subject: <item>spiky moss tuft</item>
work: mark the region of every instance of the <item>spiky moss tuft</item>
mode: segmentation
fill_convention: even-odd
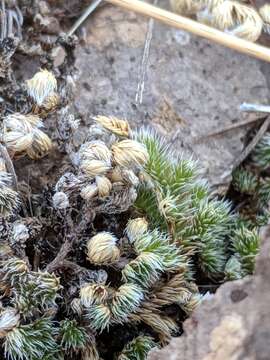
[[[171,233],[174,242],[181,244],[188,254],[197,255],[200,268],[207,276],[212,277],[220,276],[225,267],[226,257],[226,238],[230,233],[230,224],[234,221],[230,211],[230,204],[225,201],[210,198],[207,183],[200,178],[200,172],[197,163],[190,159],[183,159],[172,153],[164,141],[151,131],[143,130],[136,135],[138,140],[145,144],[149,154],[149,160],[145,168],[146,173],[144,177],[146,181],[140,189],[135,205],[144,216],[149,216],[150,226],[160,228]]]
[[[59,334],[61,338],[61,347],[65,350],[69,351],[70,350],[76,351],[85,348],[87,341],[87,335],[84,329],[80,326],[78,324],[75,320],[70,320],[66,319],[60,322],[60,329]]]
[[[32,322],[31,324],[25,325],[21,325],[15,328],[7,334],[6,338],[4,343],[5,355],[12,360],[22,360],[27,359],[27,360],[50,359],[58,359],[60,349],[58,345],[55,340],[55,330],[53,322],[48,318],[42,318]]]
[[[138,336],[138,337],[134,339],[126,345],[117,358],[117,360],[146,360],[147,356],[149,352],[155,345],[154,341],[151,337],[145,336]]]

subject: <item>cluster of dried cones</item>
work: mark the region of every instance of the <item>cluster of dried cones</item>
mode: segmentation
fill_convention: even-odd
[[[48,154],[52,147],[52,142],[42,129],[44,126],[41,118],[47,116],[51,111],[55,109],[59,102],[59,98],[55,91],[57,90],[57,84],[56,79],[52,73],[46,70],[42,70],[34,75],[34,77],[26,82],[26,88],[29,98],[33,105],[32,112],[28,114],[14,113],[7,116],[3,119],[2,140],[8,150],[11,157],[18,157],[26,155],[33,159],[38,159]]]
[[[148,154],[144,145],[134,140],[121,138],[130,136],[130,131],[127,122],[114,118],[108,118],[103,116],[99,116],[95,120],[105,128],[113,132],[120,137],[120,140],[108,146],[100,140],[94,140],[87,143],[82,147],[80,154],[80,169],[90,183],[81,190],[81,196],[87,201],[91,199],[95,196],[102,198],[108,196],[113,189],[122,187],[126,184],[137,187],[139,180],[139,173],[142,167],[148,161]]]
[[[77,200],[78,190],[81,197],[88,205],[91,203],[97,212],[99,207],[101,213],[119,213],[128,209],[131,204],[136,200],[137,194],[136,189],[144,176],[143,167],[148,160],[148,154],[145,146],[137,141],[132,139],[132,135],[127,122],[113,117],[97,116],[96,123],[89,131],[90,137],[81,147],[78,153],[77,165],[78,169],[77,174],[66,173],[60,178],[55,187],[56,191],[53,199],[56,208],[61,209],[65,209],[71,206],[72,202]]]

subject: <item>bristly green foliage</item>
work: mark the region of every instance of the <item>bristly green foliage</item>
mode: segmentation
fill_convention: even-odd
[[[255,148],[252,155],[252,159],[256,166],[257,166],[262,169],[267,169],[270,165],[270,133],[268,132],[267,132],[260,141]]]
[[[135,312],[144,298],[144,294],[142,289],[137,285],[131,283],[127,283],[120,286],[113,296],[112,302],[111,309],[113,316],[113,322],[118,323],[122,323],[126,322],[128,317],[130,313]]]
[[[124,282],[117,290],[104,285],[98,286],[94,284],[85,286],[81,292],[80,297],[81,303],[85,310],[85,315],[91,328],[96,331],[101,332],[115,324],[123,324],[128,322],[132,319],[137,322],[143,322],[150,326],[162,338],[168,340],[177,327],[174,321],[159,314],[161,306],[157,305],[149,312],[147,305],[147,299],[156,296],[152,291],[152,286],[158,281],[162,283],[162,276],[166,274],[168,276],[180,273],[184,275],[187,270],[188,262],[187,255],[182,253],[182,248],[174,243],[169,235],[161,232],[156,229],[142,232],[137,236],[133,237],[130,246],[137,257],[126,264],[122,270],[122,279]],[[179,281],[173,281],[168,283],[166,289],[165,298],[171,299],[170,304],[174,303],[180,306],[186,307],[185,312],[194,307],[195,303],[195,298],[198,294],[197,288],[194,293],[189,291],[187,282],[181,282],[181,290],[189,294],[188,298],[180,305],[179,300],[182,296],[178,297],[174,296],[171,298],[169,294],[175,293],[174,288],[179,286]]]
[[[50,274],[46,272],[34,272],[29,270],[25,262],[17,258],[14,258],[2,263],[2,270],[5,274],[3,280],[5,285],[9,285],[13,287],[13,294],[14,298],[13,300],[17,307],[24,317],[31,317],[36,312],[47,310],[56,306],[55,300],[56,301],[60,287],[59,279],[54,274]]]
[[[225,272],[227,279],[238,279],[253,273],[255,268],[256,257],[259,251],[260,241],[258,231],[255,227],[251,230],[244,226],[239,225],[235,230],[232,235],[231,242],[231,250],[233,254],[228,261],[225,270]]]
[[[61,320],[59,334],[61,338],[61,347],[65,350],[69,351],[70,350],[76,351],[82,349],[86,346],[87,339],[87,335],[84,329],[77,324],[76,320],[70,320],[66,319],[62,321]]]
[[[258,202],[257,207],[260,209],[264,209],[268,206],[270,199],[270,178],[266,177],[266,178],[261,179],[259,189],[258,187],[257,194]]]
[[[136,208],[141,211],[144,212],[145,209],[147,209],[147,215],[148,219],[152,225],[153,228],[157,227],[161,230],[162,230],[166,231],[167,227],[167,223],[162,215],[159,210],[158,205],[157,199],[154,191],[149,191],[149,190],[146,185],[145,186],[141,186],[138,191],[138,196],[136,200]]]
[[[242,167],[236,170],[233,175],[232,183],[232,187],[240,196],[240,205],[238,209],[240,216],[236,223],[242,222],[242,226],[246,226],[250,229],[266,225],[268,223],[269,213],[268,205],[270,200],[270,183],[269,178],[264,176],[260,168],[253,165],[252,167],[247,164],[246,168]]]
[[[108,306],[101,304],[97,305],[94,305],[90,306],[87,310],[86,317],[90,322],[91,326],[93,330],[101,332],[105,329],[108,329],[111,321],[111,312]]]
[[[243,275],[252,274],[254,270],[256,257],[258,255],[259,249],[260,240],[257,229],[249,230],[243,227],[236,230],[233,235],[232,242],[233,251],[236,257],[238,256],[241,264],[241,268]]]
[[[196,255],[200,268],[207,276],[212,277],[221,276],[225,266],[227,249],[226,246],[226,238],[230,233],[230,228],[233,221],[233,217],[230,213],[230,204],[224,201],[209,198],[209,193],[207,183],[201,180],[197,164],[192,160],[179,158],[169,150],[162,140],[152,133],[147,131],[141,131],[137,136],[138,140],[144,143],[148,149],[149,157],[149,161],[146,167],[147,176],[145,176],[147,180],[140,191],[135,205],[139,211],[143,213],[150,221],[154,220],[152,226],[165,227],[172,236],[174,242],[180,244],[188,254]]]
[[[59,179],[60,194],[65,201],[64,207],[56,207],[57,229],[60,221],[67,221],[71,233],[61,239],[62,243],[70,242],[73,247],[64,261],[48,263],[43,259],[39,262],[40,268],[50,271],[32,271],[32,249],[29,262],[24,236],[18,249],[24,255],[25,261],[13,256],[0,264],[0,289],[4,307],[0,311],[0,337],[8,360],[62,360],[69,358],[96,360],[115,356],[117,360],[146,360],[148,352],[157,344],[165,344],[180,332],[180,322],[198,306],[202,298],[196,283],[201,280],[207,283],[213,280],[221,282],[225,279],[237,279],[253,272],[259,245],[258,233],[252,218],[232,213],[230,202],[211,196],[207,182],[201,179],[197,164],[193,160],[180,158],[171,152],[161,139],[151,132],[142,131],[136,137],[144,146],[131,139],[123,141],[120,136],[118,143],[113,136],[105,143],[97,141],[88,144],[92,150],[88,152],[91,159],[91,179],[83,179],[81,172],[78,179],[72,173]],[[235,189],[254,203],[257,211],[256,222],[264,220],[269,199],[270,182],[243,168],[234,174]],[[105,245],[107,255],[96,270],[97,264],[89,255],[86,263],[83,251],[92,247],[93,253],[100,254],[104,253],[104,243],[92,239],[97,236],[95,228],[102,233],[110,231],[114,246]],[[134,339],[127,344],[120,338],[122,353],[110,353],[112,346],[104,346],[103,333],[108,332],[113,338],[130,327]],[[128,137],[129,127],[123,120],[105,117],[105,129],[112,129],[113,133]],[[125,213],[120,224],[113,214],[124,212],[133,205],[134,213]],[[54,265],[63,282],[50,272]],[[29,247],[32,247],[32,232],[29,231]],[[83,216],[83,222],[76,223]],[[104,155],[107,162],[104,167]]]
[[[26,325],[21,325],[15,328],[11,331],[7,333],[4,344],[5,354],[12,360],[24,360],[59,359],[59,347],[55,340],[55,330],[53,322],[48,318],[43,318],[34,321],[30,324]]]
[[[242,168],[237,168],[233,173],[233,177],[232,182],[235,189],[241,193],[251,195],[255,193],[258,185],[258,177],[256,176],[250,171],[246,169]]]
[[[96,331],[101,331],[115,324],[122,324],[128,321],[129,315],[138,309],[144,297],[144,293],[141,287],[132,283],[126,283],[121,285],[118,289],[111,288],[107,286],[96,286],[96,284],[88,285],[80,295],[80,301],[85,311],[85,318],[90,320],[90,327]]]
[[[170,243],[170,237],[164,233],[161,233],[157,230],[147,232],[133,242],[134,249],[138,256],[126,265],[122,272],[123,279],[127,282],[137,283],[144,288],[148,288],[156,281],[157,281],[161,274],[167,272],[175,272],[178,270],[187,268],[187,259],[185,255],[181,254],[181,247],[177,247],[174,243]]]
[[[134,339],[126,345],[122,351],[117,358],[117,360],[146,360],[147,356],[149,352],[155,345],[154,341],[151,337],[145,336],[138,336],[138,337]]]
[[[241,263],[238,256],[232,255],[227,262],[225,267],[225,271],[226,279],[229,280],[237,280],[242,278],[242,268]]]

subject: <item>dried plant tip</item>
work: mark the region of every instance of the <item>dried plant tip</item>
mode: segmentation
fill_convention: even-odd
[[[87,250],[88,260],[93,263],[101,265],[102,264],[110,264],[118,261],[120,257],[120,251],[116,244],[118,240],[115,236],[108,232],[100,232],[89,240],[87,244]]]
[[[234,35],[245,39],[251,41],[256,41],[259,37],[261,33],[263,25],[263,22],[256,10],[249,6],[233,1],[227,0],[222,3],[213,9],[212,15],[213,17],[213,25],[222,30],[225,30],[230,33]]]
[[[203,296],[200,294],[192,294],[189,300],[184,304],[180,305],[183,310],[189,315],[198,307],[202,300]]]
[[[96,140],[98,141],[93,141],[83,146],[81,150],[81,159],[84,160],[100,160],[104,162],[109,166],[111,166],[111,162],[112,154],[108,147],[106,146],[104,142],[100,141]]]
[[[6,260],[10,258],[14,255],[11,246],[7,243],[2,242],[0,245],[0,259],[2,260]]]
[[[270,24],[270,4],[266,4],[261,7],[260,6],[259,13],[264,22]]]
[[[81,197],[85,200],[88,201],[90,200],[98,194],[98,188],[96,184],[90,184],[83,188],[82,189],[80,193]]]
[[[97,348],[95,344],[88,344],[84,350],[82,352],[82,360],[101,360],[101,359],[98,352]]]
[[[45,113],[45,114],[55,110],[59,104],[60,102],[60,97],[57,93],[53,93],[47,97],[42,104],[42,109]]]
[[[14,213],[19,208],[20,204],[21,203],[17,192],[8,187],[2,187],[4,188],[0,188],[0,214],[3,216],[8,216]]]
[[[3,263],[3,269],[2,267],[3,272],[5,275],[5,279],[11,279],[11,282],[14,276],[21,275],[26,273],[30,270],[29,269],[25,261],[22,260],[17,258],[11,258]]]
[[[12,151],[16,153],[21,153],[27,150],[32,144],[33,138],[33,134],[31,133],[25,135],[19,132],[11,131],[13,132],[10,132],[4,133],[3,137],[3,141],[5,144],[8,150]]]
[[[108,196],[110,194],[112,187],[112,185],[110,181],[107,177],[103,176],[96,176],[96,182],[98,190],[99,197],[103,198],[104,197]]]
[[[52,147],[52,142],[51,140],[45,133],[38,129],[34,129],[33,135],[33,140],[32,145],[28,148],[27,148],[26,152],[31,159],[36,160],[37,160],[45,156],[51,151]]]
[[[60,278],[59,278],[53,274],[51,274],[47,272],[39,272],[40,283],[39,284],[39,288],[44,290],[45,289],[52,291],[55,293],[61,288],[60,282]]]
[[[130,219],[127,224],[125,231],[127,235],[130,242],[132,243],[142,236],[142,235],[146,233],[148,229],[148,223],[145,218],[137,218],[135,219]]]
[[[142,166],[146,164],[149,158],[149,156],[146,147],[142,144],[134,140],[125,140],[115,143],[112,147],[112,151],[115,163],[120,166],[129,168],[130,167]]]
[[[38,106],[41,106],[47,97],[51,95],[57,90],[57,82],[55,77],[53,73],[45,69],[43,69],[36,73],[33,78],[32,78],[26,82],[27,88],[28,93],[31,98],[36,102]]]
[[[106,301],[109,295],[108,290],[108,289],[105,285],[99,284],[88,284],[83,286],[80,290],[80,300],[81,304],[85,307],[89,307],[93,305],[97,305],[102,304]]]
[[[4,338],[7,334],[11,330],[19,325],[20,317],[20,316],[18,313],[18,311],[12,308],[8,308],[0,312],[0,338]]]
[[[5,131],[15,131],[20,132],[26,134],[32,131],[32,129],[36,127],[39,128],[43,126],[41,119],[36,115],[30,114],[26,115],[18,113],[13,113],[15,114],[11,114],[4,118],[3,123]]]
[[[123,182],[122,170],[120,166],[115,166],[110,173],[109,176],[112,183],[119,183]]]
[[[96,176],[100,175],[104,175],[110,168],[107,163],[101,160],[83,160],[80,166],[82,171],[90,178],[94,178]]]
[[[259,14],[261,17],[263,21],[263,28],[264,32],[270,34],[270,4],[266,4],[259,9]]]
[[[67,209],[69,206],[69,200],[67,195],[63,192],[56,192],[53,197],[53,207],[56,209],[60,210]]]
[[[8,149],[16,153],[16,152],[21,153],[26,151],[32,144],[34,140],[34,133],[35,129],[39,130],[37,129],[43,126],[42,122],[38,116],[30,114],[31,115],[23,115],[19,113],[15,113],[4,118],[3,123],[3,129],[4,127],[3,136],[3,141],[6,145]]]
[[[121,136],[128,137],[130,133],[130,130],[128,122],[124,120],[119,119],[115,117],[97,116],[95,119],[96,121],[106,129],[119,136]]]

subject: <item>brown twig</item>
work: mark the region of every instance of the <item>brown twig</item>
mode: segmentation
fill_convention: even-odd
[[[81,266],[74,262],[68,260],[64,260],[58,265],[62,268],[66,268],[71,270],[76,273],[88,272],[90,270],[86,268]]]
[[[66,219],[65,217],[67,227],[65,232],[64,241],[57,255],[46,267],[46,271],[53,272],[62,267],[67,256],[72,249],[73,246],[77,239],[79,239],[80,235],[90,223],[94,220],[95,212],[88,209],[84,212],[82,208],[82,212],[86,215],[84,217],[75,228],[72,220],[70,214],[67,214]]]
[[[55,271],[56,270],[60,267],[61,267],[63,262],[72,248],[73,243],[75,239],[75,238],[74,234],[73,236],[69,237],[68,236],[62,245],[57,255],[54,259],[54,260],[49,263],[46,268],[46,271],[50,272],[50,273]]]

